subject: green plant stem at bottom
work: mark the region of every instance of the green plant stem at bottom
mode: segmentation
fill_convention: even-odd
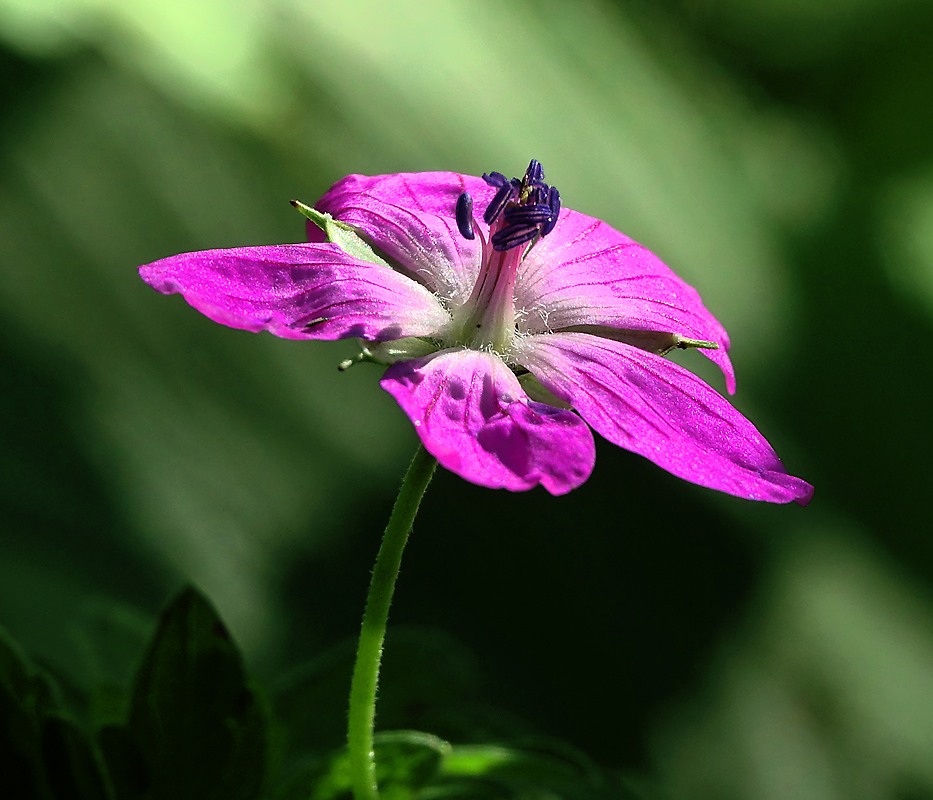
[[[374,747],[375,705],[379,672],[389,610],[404,548],[425,491],[435,471],[437,460],[420,445],[407,471],[387,525],[372,574],[352,678],[348,718],[348,750],[354,800],[378,800]]]

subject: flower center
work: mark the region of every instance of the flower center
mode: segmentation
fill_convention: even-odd
[[[558,220],[560,201],[558,190],[544,183],[543,169],[538,161],[532,160],[522,179],[507,179],[502,173],[494,172],[482,176],[487,183],[498,190],[482,215],[489,228],[489,241],[481,235],[482,257],[479,275],[469,299],[455,316],[454,329],[457,342],[475,349],[488,349],[505,354],[513,340],[515,328],[514,289],[518,267],[534,242],[550,233]],[[461,234],[469,240],[475,237],[472,198],[465,191],[458,199],[456,206],[456,220]]]

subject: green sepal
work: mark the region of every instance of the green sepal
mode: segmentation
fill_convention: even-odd
[[[361,351],[357,356],[343,361],[338,364],[338,370],[344,371],[359,363],[371,363],[381,366],[389,366],[399,360],[408,360],[429,355],[441,348],[436,340],[423,337],[405,337],[400,339],[376,343],[364,343],[360,339]]]
[[[703,340],[692,339],[678,335],[675,337],[677,341],[674,347],[681,349],[702,349],[715,350],[719,349],[719,343]]]
[[[127,730],[140,753],[147,772],[146,800],[176,800],[181,797],[202,800],[256,800],[264,785],[267,756],[267,722],[265,709],[247,677],[239,651],[212,606],[194,588],[184,590],[164,612],[136,681]]]
[[[319,211],[294,199],[291,204],[325,233],[329,242],[334,243],[350,256],[365,261],[387,267],[391,266],[376,253],[370,244],[351,226],[335,219],[328,213]]]

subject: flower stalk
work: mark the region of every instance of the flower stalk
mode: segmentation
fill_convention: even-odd
[[[404,549],[423,496],[437,465],[437,460],[420,445],[408,469],[385,531],[372,574],[361,630],[351,686],[348,717],[348,751],[354,800],[378,800],[374,746],[375,707],[379,672],[389,610]]]

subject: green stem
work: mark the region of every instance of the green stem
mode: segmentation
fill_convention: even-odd
[[[388,615],[403,551],[422,498],[438,462],[420,445],[407,472],[385,531],[373,571],[361,631],[351,686],[348,719],[348,749],[354,800],[378,800],[374,753],[375,706],[378,678]]]

